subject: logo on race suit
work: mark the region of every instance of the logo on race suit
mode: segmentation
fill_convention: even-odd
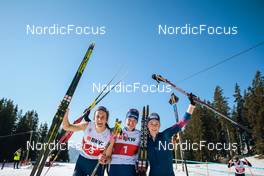
[[[91,142],[92,143],[96,145],[101,146],[105,143],[104,142],[98,139],[94,138],[90,136],[88,136],[87,135],[86,140]]]
[[[130,137],[128,137],[128,134],[124,132],[123,131],[122,135],[119,136],[119,139],[122,140],[131,142],[135,142],[136,140],[136,138]]]

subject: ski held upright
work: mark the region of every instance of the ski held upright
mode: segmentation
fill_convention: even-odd
[[[49,148],[47,146],[53,141],[54,141],[57,135],[58,131],[63,119],[65,113],[71,101],[73,95],[76,89],[80,79],[87,64],[90,58],[90,57],[95,45],[93,42],[89,47],[80,65],[79,66],[77,71],[60,105],[54,117],[50,128],[47,136],[45,142],[48,145],[45,145],[46,147],[42,149],[41,153],[37,159],[36,163],[33,168],[31,172],[30,176],[40,176],[47,158],[50,152]]]

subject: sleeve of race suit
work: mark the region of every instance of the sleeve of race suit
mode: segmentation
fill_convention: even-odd
[[[179,121],[171,127],[166,129],[166,130],[163,131],[163,134],[167,136],[170,139],[172,136],[180,131],[181,131],[182,128],[188,123],[191,118],[191,114],[186,112],[181,120]]]
[[[245,160],[244,162],[243,160],[243,164],[247,165],[251,167],[252,167],[252,165],[249,161]]]

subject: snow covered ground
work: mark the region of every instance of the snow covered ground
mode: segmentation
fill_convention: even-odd
[[[235,172],[234,167],[230,169],[228,169],[226,164],[211,163],[209,164],[188,164],[188,166],[189,176],[200,176],[198,175],[205,176],[219,176],[236,175],[234,174]],[[250,176],[254,175],[255,176],[264,176],[264,160],[258,160],[252,157],[253,158],[248,158],[248,159],[252,164],[255,167],[250,168],[246,168],[246,175]],[[178,164],[176,170],[176,165],[174,165],[175,173],[175,175],[183,176],[187,175],[183,172],[182,171],[182,165],[180,164]]]
[[[214,176],[215,175],[219,176],[234,175],[235,171],[234,167],[230,168],[232,169],[228,169],[226,164],[212,163],[208,163],[210,164],[188,164],[188,167],[189,175],[210,175]],[[264,159],[261,160],[254,157],[247,157],[247,160],[254,166],[252,167],[246,167],[246,175],[252,176],[250,175],[259,176],[264,176]],[[178,164],[177,166],[178,170],[182,170],[182,165]],[[176,171],[176,165],[174,165],[175,171]],[[179,172],[175,172],[176,174],[174,175],[178,175],[178,173]]]
[[[188,164],[189,175],[192,176],[204,175],[217,176],[224,176],[229,175],[229,171],[226,165],[214,163],[215,164]],[[56,163],[56,166],[52,167],[47,175],[48,176],[58,176],[62,175],[65,176],[70,176],[72,175],[75,164],[73,163]],[[29,176],[32,166],[25,167],[21,167],[23,168],[17,170],[13,169],[13,167],[12,163],[7,163],[4,169],[0,171],[0,176]],[[254,176],[264,176],[264,159],[260,160],[253,157],[246,158],[251,162],[254,167],[249,170],[247,167],[246,171],[246,175],[252,176],[251,175],[250,171],[252,172]],[[182,169],[181,164],[178,164],[177,167],[178,170],[176,172],[176,165],[174,165],[175,171],[175,175],[178,176],[185,176],[186,174],[180,170]],[[230,173],[230,176],[235,174],[231,174],[231,172],[234,173],[234,169],[232,169]],[[43,172],[44,174],[47,168],[46,166]]]

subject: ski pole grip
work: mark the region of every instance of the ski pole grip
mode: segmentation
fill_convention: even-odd
[[[152,78],[153,79],[155,80],[158,81],[155,73],[154,75],[153,73]]]
[[[172,92],[170,100],[169,101],[169,102],[171,105],[176,104],[179,100],[179,98],[173,93]]]
[[[152,79],[156,80],[158,82],[163,81],[164,83],[164,79],[161,75],[153,74],[152,77]]]

